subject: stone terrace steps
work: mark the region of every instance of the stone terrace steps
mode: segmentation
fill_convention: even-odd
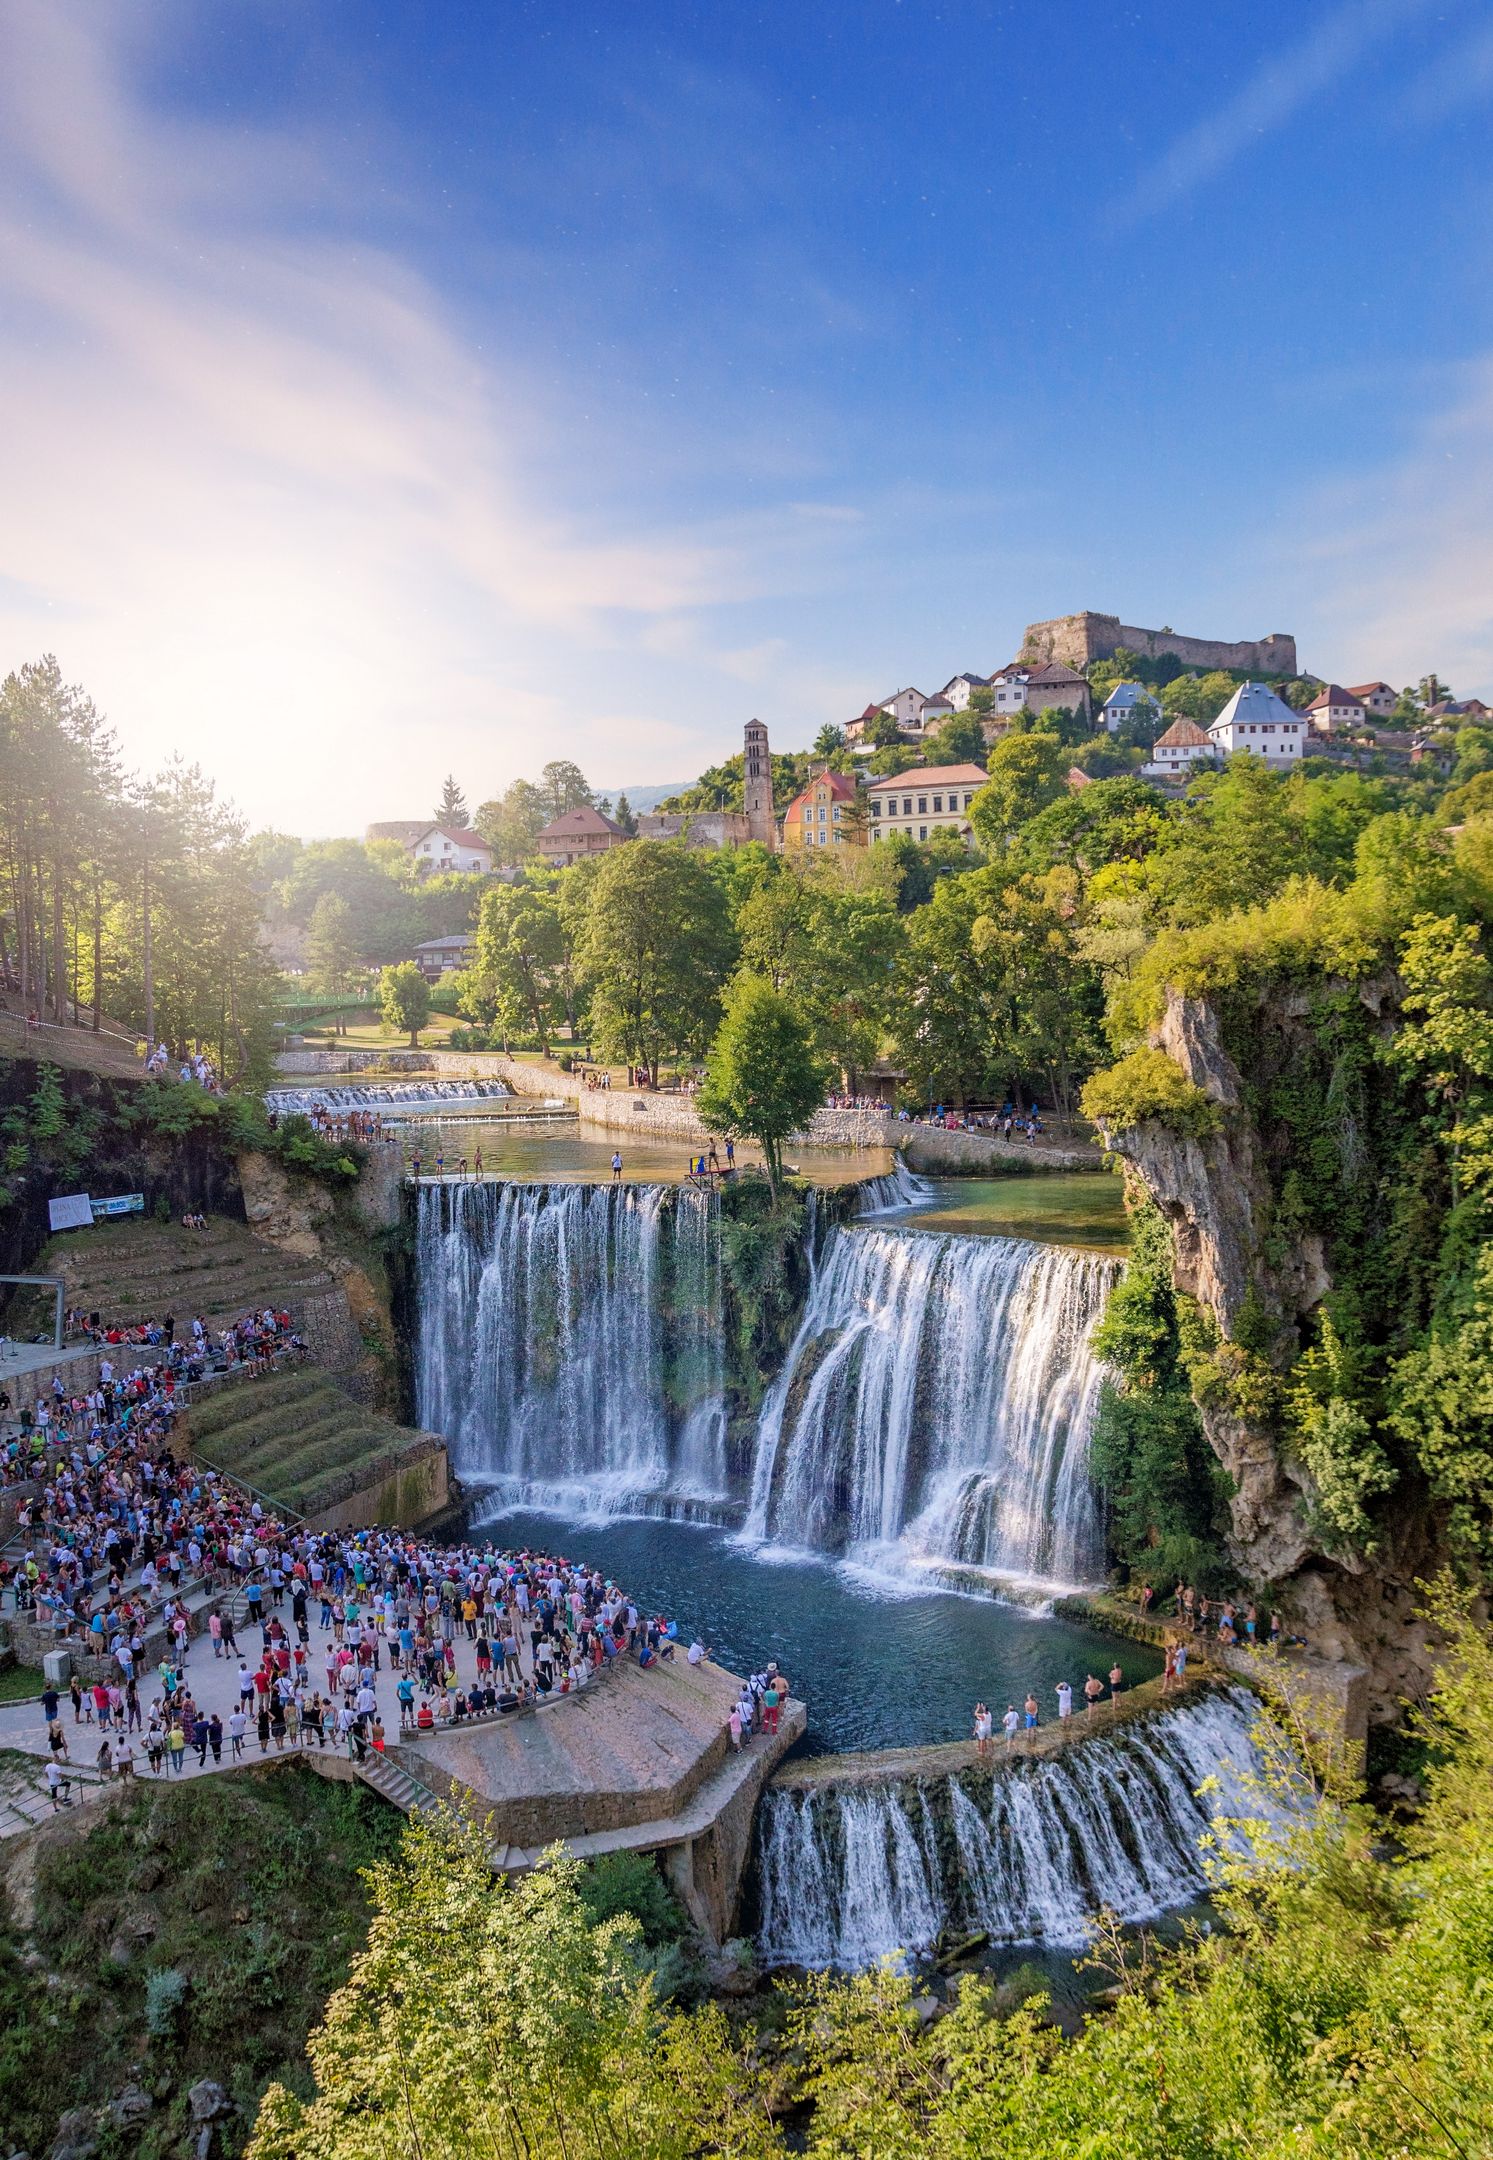
[[[206,1231],[188,1231],[177,1224],[103,1223],[53,1239],[44,1256],[42,1270],[54,1269],[65,1278],[69,1304],[123,1321],[157,1317],[169,1309],[181,1319],[196,1314],[221,1322],[266,1302],[281,1306],[332,1288],[330,1272],[313,1261],[297,1259],[258,1239],[245,1226],[214,1218]]]
[[[190,1443],[201,1459],[271,1498],[277,1506],[298,1513],[316,1513],[320,1495],[342,1472],[385,1463],[391,1465],[423,1436],[359,1405],[318,1368],[304,1366],[249,1379],[193,1401],[185,1422]]]

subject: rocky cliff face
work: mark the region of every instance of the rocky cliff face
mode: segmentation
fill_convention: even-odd
[[[337,1281],[334,1308],[321,1318],[319,1341],[313,1332],[312,1351],[357,1398],[394,1416],[402,1415],[405,1407],[392,1309],[393,1299],[380,1235],[400,1222],[401,1158],[397,1148],[373,1149],[362,1174],[347,1193],[336,1193],[313,1179],[296,1176],[272,1156],[246,1152],[235,1159],[247,1222],[259,1236],[294,1256],[318,1260]]]
[[[1332,1286],[1321,1237],[1314,1233],[1264,1251],[1273,1200],[1266,1144],[1247,1106],[1242,1076],[1225,1048],[1215,1012],[1203,1001],[1174,995],[1153,1040],[1221,1109],[1219,1130],[1201,1141],[1148,1121],[1111,1137],[1173,1229],[1176,1285],[1210,1314],[1225,1345],[1237,1342],[1243,1323],[1273,1339],[1270,1362],[1283,1367],[1300,1347],[1300,1325]],[[1279,1423],[1217,1399],[1200,1405],[1208,1440],[1232,1479],[1231,1545],[1242,1574],[1281,1603],[1322,1656],[1365,1665],[1370,1673],[1371,1716],[1392,1719],[1406,1694],[1419,1692],[1429,1673],[1425,1633],[1414,1617],[1417,1578],[1435,1569],[1441,1556],[1431,1513],[1408,1495],[1372,1560],[1324,1550],[1310,1523],[1308,1478],[1291,1458]],[[1296,1016],[1286,1001],[1273,1017],[1286,1030]]]

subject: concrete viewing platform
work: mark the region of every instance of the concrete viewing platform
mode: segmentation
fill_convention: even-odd
[[[733,1751],[726,1722],[742,1684],[709,1660],[692,1668],[681,1655],[646,1671],[624,1659],[594,1685],[532,1713],[403,1738],[391,1755],[416,1778],[438,1794],[470,1794],[489,1811],[498,1864],[508,1873],[532,1869],[549,1846],[561,1840],[578,1858],[593,1859],[617,1851],[657,1852],[668,1879],[699,1925],[720,1942],[734,1925],[756,1800],[769,1775],[806,1726],[805,1706],[792,1700],[785,1706],[776,1736],[758,1735]]]

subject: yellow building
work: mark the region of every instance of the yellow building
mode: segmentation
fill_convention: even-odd
[[[827,769],[816,775],[787,808],[783,822],[783,844],[785,851],[800,848],[865,844],[865,826],[857,805],[857,787],[852,777]]]
[[[914,768],[869,784],[867,791],[871,838],[877,842],[894,831],[923,842],[937,831],[955,831],[968,845],[972,836],[967,815],[974,795],[987,784],[988,774],[971,763],[950,766]]]

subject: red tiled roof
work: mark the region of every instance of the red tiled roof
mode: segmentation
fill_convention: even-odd
[[[1211,750],[1215,747],[1210,736],[1194,721],[1184,716],[1175,720],[1157,739],[1154,747],[1201,747]]]
[[[626,838],[620,825],[591,806],[581,806],[561,814],[539,833],[539,839],[564,837],[584,833],[609,832]]]
[[[785,818],[793,815],[802,803],[810,797],[814,788],[822,783],[829,783],[833,798],[840,801],[853,800],[856,793],[856,784],[853,778],[830,768],[826,768],[813,776],[806,786],[793,800],[784,814]]]
[[[1351,693],[1336,684],[1330,684],[1306,707],[1307,711],[1325,710],[1331,707],[1358,705],[1362,702]]]

